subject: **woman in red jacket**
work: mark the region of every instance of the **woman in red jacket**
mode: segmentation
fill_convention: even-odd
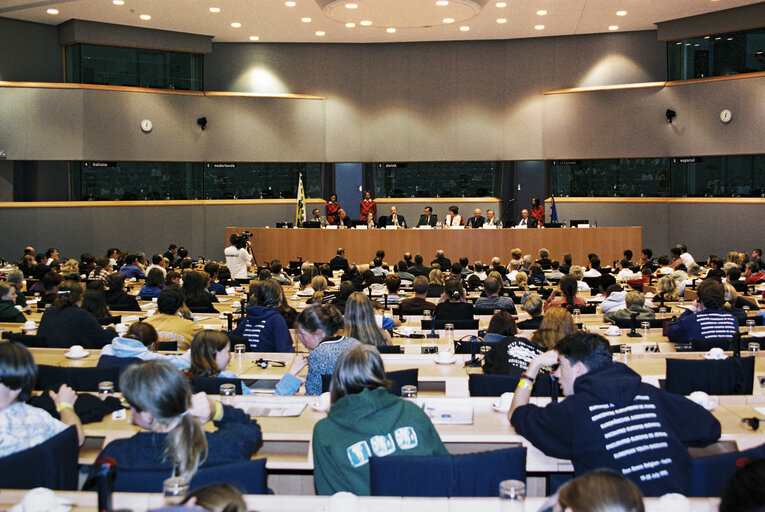
[[[361,220],[367,220],[367,215],[371,212],[374,218],[377,212],[377,208],[376,203],[371,197],[371,193],[368,191],[364,191],[364,198],[360,202],[360,216]]]
[[[337,216],[340,209],[336,194],[331,194],[330,198],[326,203],[326,217],[329,224],[334,224]]]

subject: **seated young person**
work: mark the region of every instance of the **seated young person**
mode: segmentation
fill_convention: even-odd
[[[166,469],[168,477],[174,474],[190,478],[200,466],[249,461],[262,439],[260,425],[243,411],[214,400],[202,392],[192,395],[188,379],[168,361],[152,360],[127,367],[120,379],[120,389],[129,405],[133,423],[145,431],[136,434],[130,438],[112,441],[102,451],[98,458],[109,457],[115,459],[118,467],[127,467],[135,469]],[[212,420],[217,428],[214,432],[206,432],[201,425]]]
[[[346,302],[343,334],[347,337],[353,338],[370,345],[381,346],[390,344],[389,330],[396,326],[396,321],[389,316],[377,315],[369,298],[363,292],[353,292]]]
[[[308,357],[301,354],[295,358],[290,368],[276,386],[276,395],[294,395],[303,383],[303,379],[297,376],[308,365],[308,371],[305,381],[306,395],[320,395],[322,391],[322,384],[321,375],[330,374],[334,371],[335,363],[340,354],[349,347],[360,343],[359,339],[343,336],[344,321],[342,316],[337,309],[330,305],[314,305],[301,312],[296,319],[296,328],[299,340],[309,351]]]
[[[473,319],[474,311],[473,304],[466,302],[464,288],[459,280],[453,279],[446,282],[440,304],[436,306],[433,315],[436,320],[450,320]]]
[[[564,484],[556,494],[557,500],[555,511],[587,512],[606,511],[611,512],[645,512],[642,493],[638,487],[628,479],[615,471],[607,469],[595,469]]]
[[[404,299],[399,302],[399,309],[403,312],[410,314],[422,314],[425,310],[432,311],[436,306],[434,303],[427,301],[427,295],[429,284],[427,277],[419,275],[414,278],[413,287],[414,297]]]
[[[205,377],[238,378],[236,374],[226,369],[230,358],[230,340],[228,335],[224,332],[209,330],[203,330],[196,334],[192,340],[190,354],[190,363],[188,367],[188,374],[192,377]],[[249,388],[241,381],[242,394],[252,394]]]
[[[80,345],[87,349],[100,349],[118,335],[112,327],[102,328],[95,317],[81,307],[83,302],[83,288],[81,283],[69,280],[62,283],[59,287],[59,293],[51,307],[46,308],[41,319],[37,334],[45,338],[48,347],[55,348],[68,348],[74,345]]]
[[[20,309],[16,307],[16,301],[17,293],[15,287],[5,282],[0,282],[0,322],[8,322],[23,323],[27,320]]]
[[[166,342],[177,342],[179,350],[185,350],[189,348],[194,335],[203,330],[202,326],[186,318],[181,318],[178,314],[181,309],[185,307],[183,293],[175,286],[167,286],[159,295],[157,299],[157,312],[143,321],[155,327],[159,337],[159,341]]]
[[[209,285],[207,289],[213,296],[227,295],[225,285],[219,282],[219,278],[220,264],[213,262],[208,262],[204,267],[204,271],[209,274],[210,278]]]
[[[156,353],[157,344],[159,337],[155,328],[150,323],[138,321],[130,325],[124,337],[115,337],[110,344],[105,345],[101,351],[101,356],[112,356],[125,359],[136,358],[143,360],[161,359],[170,361],[179,369],[184,370],[190,367],[190,357],[188,352],[182,355],[168,355]]]
[[[544,307],[545,312],[549,308],[555,306],[560,306],[571,309],[588,305],[585,299],[577,295],[578,287],[576,279],[573,275],[565,275],[560,281],[558,286],[549,296]]]
[[[670,325],[667,335],[670,341],[676,343],[685,343],[700,339],[732,338],[734,334],[739,331],[739,324],[735,316],[729,312],[722,310],[725,302],[724,295],[724,288],[721,282],[713,279],[704,279],[697,288],[698,298],[696,302],[696,311],[686,309],[675,322]]]
[[[165,273],[162,269],[158,268],[152,268],[148,273],[144,284],[138,293],[139,297],[144,300],[150,299],[158,297],[165,286]]]
[[[334,369],[330,394],[331,408],[326,418],[319,421],[314,427],[312,444],[313,448],[314,480],[317,494],[328,495],[341,491],[347,491],[359,495],[370,495],[369,468],[368,463],[371,456],[424,455],[444,455],[448,454],[431,421],[417,405],[388,393],[386,389],[390,383],[386,380],[382,360],[376,348],[365,344],[357,344],[345,350],[338,359]]]
[[[205,272],[197,272],[192,270],[188,270],[183,273],[183,282],[182,289],[186,305],[194,312],[215,313],[219,313],[212,304],[219,301],[207,290],[211,276]]]
[[[521,309],[530,315],[532,317],[517,323],[517,328],[521,330],[535,330],[539,328],[543,318],[543,307],[544,303],[542,297],[536,294],[531,294],[521,303]]]
[[[114,272],[107,277],[107,290],[105,294],[107,304],[113,311],[141,311],[136,297],[128,294],[125,285],[126,276],[119,272]]]
[[[59,412],[60,420],[54,418],[44,410],[25,403],[30,397],[35,385],[38,370],[32,355],[24,345],[5,341],[0,344],[0,457],[5,457],[43,443],[72,425],[76,427],[80,446],[84,441],[84,434],[80,420],[73,408],[78,396],[69,386],[62,384],[57,392],[50,390],[49,394]]]
[[[232,334],[245,337],[249,343],[251,351],[262,352],[293,352],[293,343],[285,319],[277,309],[282,303],[283,294],[281,286],[273,277],[250,285],[250,296],[245,319],[233,330]]]
[[[635,291],[629,291],[625,297],[625,308],[605,313],[603,317],[605,321],[615,323],[619,320],[630,320],[632,313],[637,314],[637,321],[651,320],[655,318],[655,313],[653,309],[645,307],[645,297],[642,293]]]

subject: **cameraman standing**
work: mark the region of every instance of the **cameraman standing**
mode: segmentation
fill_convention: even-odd
[[[252,258],[248,250],[250,246],[250,241],[245,239],[245,237],[235,234],[231,234],[230,239],[231,245],[224,250],[227,266],[231,273],[232,279],[248,279],[248,271]]]

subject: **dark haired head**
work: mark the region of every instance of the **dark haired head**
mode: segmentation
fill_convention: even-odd
[[[698,298],[701,301],[705,308],[714,309],[721,309],[725,301],[724,296],[724,288],[721,282],[714,279],[704,279],[699,285],[697,289]]]
[[[460,301],[464,294],[464,290],[461,282],[457,279],[451,279],[446,282],[444,288],[444,293],[450,300],[455,301]]]
[[[612,363],[612,355],[609,342],[603,336],[593,333],[579,332],[562,338],[556,345],[555,350],[569,361],[572,366],[579,362],[583,363],[589,372],[590,371]]]
[[[646,248],[642,249],[642,254],[649,258],[649,259],[653,257],[653,251],[649,248]]]
[[[763,483],[765,479],[765,459],[750,461],[741,461],[743,466],[736,471],[727,482],[720,497],[719,512],[739,512],[760,511],[765,508],[765,487]]]
[[[0,343],[0,382],[12,391],[21,390],[15,400],[19,402],[25,402],[30,396],[31,392],[34,388],[37,377],[37,366],[29,350],[23,345],[10,341]]]
[[[304,330],[313,333],[318,329],[328,337],[343,329],[344,325],[344,320],[342,315],[333,305],[325,304],[317,304],[303,310],[297,317],[295,321],[297,325],[301,326]]]
[[[159,313],[171,315],[175,315],[179,309],[184,305],[184,296],[180,289],[173,287],[169,287],[160,292],[157,299],[157,309]]]
[[[633,256],[633,252],[630,250],[628,249],[623,252],[624,259],[631,260]]]
[[[424,262],[423,257],[421,253],[417,253],[414,258],[415,264],[420,265]]]

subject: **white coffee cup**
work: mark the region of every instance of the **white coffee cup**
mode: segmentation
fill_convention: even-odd
[[[607,335],[617,335],[621,334],[621,332],[618,326],[614,325],[608,328],[606,332]]]
[[[30,320],[29,320],[25,322],[23,326],[23,330],[32,330],[36,329],[36,325],[34,321]]]
[[[69,354],[72,356],[76,356],[83,355],[85,352],[83,346],[79,345],[72,345],[69,350]]]
[[[715,347],[710,349],[707,353],[707,357],[710,359],[724,359],[727,357],[726,356],[723,349],[718,347]]]
[[[513,396],[513,394],[509,392],[504,392],[500,397],[500,402],[499,402],[501,410],[509,410],[510,407],[512,402]]]
[[[694,402],[703,407],[708,409],[712,404],[710,397],[706,392],[700,391],[694,391],[689,395],[689,399]]]
[[[318,398],[317,403],[320,410],[324,411],[328,411],[330,408],[330,392],[323,392]]]
[[[124,336],[127,332],[129,327],[125,324],[121,323],[115,326],[116,331],[120,336]]]
[[[450,351],[441,351],[438,353],[437,360],[440,362],[448,362],[452,361],[454,354]]]

